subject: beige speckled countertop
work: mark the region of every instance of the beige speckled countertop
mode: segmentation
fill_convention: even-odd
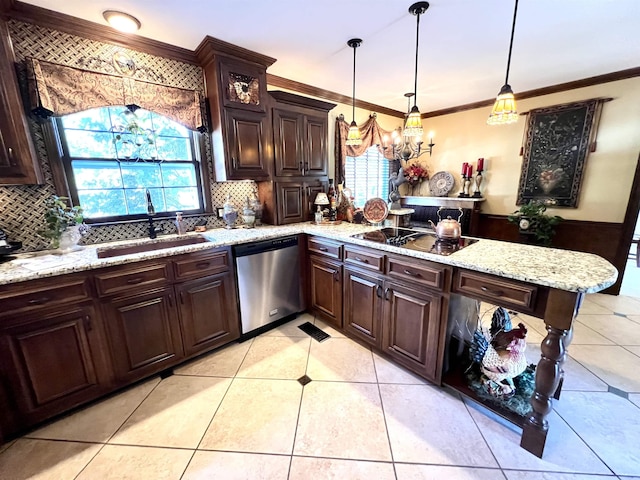
[[[186,235],[202,235],[209,242],[100,259],[96,256],[98,250],[120,246],[162,242],[177,238],[177,234],[164,236],[155,240],[145,239],[128,240],[82,247],[76,251],[59,255],[49,251],[16,255],[14,260],[0,264],[0,285],[82,271],[230,245],[302,233],[312,234],[381,250],[505,277],[568,291],[595,293],[613,284],[617,278],[617,270],[605,259],[592,254],[483,239],[448,256],[444,256],[351,238],[351,235],[374,230],[378,228],[346,223],[335,226],[318,226],[308,222],[289,226],[264,226],[252,229],[212,229],[200,234],[190,233]]]

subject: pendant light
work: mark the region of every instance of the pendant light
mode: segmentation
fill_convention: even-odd
[[[508,82],[509,73],[512,50],[514,34],[515,30],[518,0],[515,0],[515,4],[509,49],[506,73],[505,83],[501,89],[497,97],[487,122],[490,125],[498,125],[509,124],[517,122],[518,118],[516,103],[512,89]]]
[[[361,135],[358,127],[355,121],[355,85],[356,63],[356,49],[362,44],[362,40],[358,38],[349,39],[347,43],[349,47],[353,48],[353,82],[352,105],[352,121],[350,125],[346,142],[346,145],[353,146],[361,145],[362,141]]]
[[[416,38],[415,61],[414,84],[414,104],[406,120],[404,129],[403,136],[408,137],[419,137],[423,135],[423,130],[420,111],[417,106],[417,87],[418,65],[419,30],[420,15],[426,12],[429,7],[429,3],[425,1],[415,3],[409,7],[409,12],[417,17]]]

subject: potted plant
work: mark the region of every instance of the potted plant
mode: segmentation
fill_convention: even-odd
[[[46,211],[45,212],[45,226],[37,232],[41,237],[50,240],[52,248],[64,251],[71,250],[88,228],[83,223],[82,207],[78,206],[69,206],[67,202],[69,198],[53,195],[45,200]]]
[[[559,216],[552,216],[544,213],[547,207],[544,203],[537,201],[531,201],[524,205],[507,217],[508,221],[518,225],[520,233],[526,235],[531,235],[537,244],[544,246],[550,246],[551,240],[555,233],[555,226],[564,219]]]

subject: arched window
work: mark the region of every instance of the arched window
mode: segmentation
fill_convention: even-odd
[[[88,110],[55,118],[55,125],[60,143],[60,154],[70,193],[75,204],[81,204],[87,222],[102,222],[141,218],[147,213],[146,189],[150,192],[156,213],[171,213],[177,211],[196,213],[204,211],[204,203],[200,163],[201,152],[196,133],[161,115],[140,108],[133,112],[125,107],[110,106]]]

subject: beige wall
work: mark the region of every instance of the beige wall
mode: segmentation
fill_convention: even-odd
[[[560,215],[567,219],[610,222],[623,222],[640,148],[640,77],[629,79],[518,101],[518,111],[523,112],[536,108],[599,97],[611,97],[615,100],[604,105],[597,137],[597,151],[589,154],[587,159],[577,208],[561,208],[549,209],[549,213]],[[431,174],[443,170],[452,172],[457,182],[451,195],[459,193],[459,175],[462,162],[471,162],[475,167],[478,157],[484,157],[486,171],[484,176],[483,195],[487,198],[482,207],[483,213],[508,214],[516,209],[516,199],[523,157],[519,156],[527,117],[521,116],[517,124],[505,126],[489,126],[485,123],[491,107],[467,111],[423,120],[425,131],[435,131],[433,156],[425,161]]]

